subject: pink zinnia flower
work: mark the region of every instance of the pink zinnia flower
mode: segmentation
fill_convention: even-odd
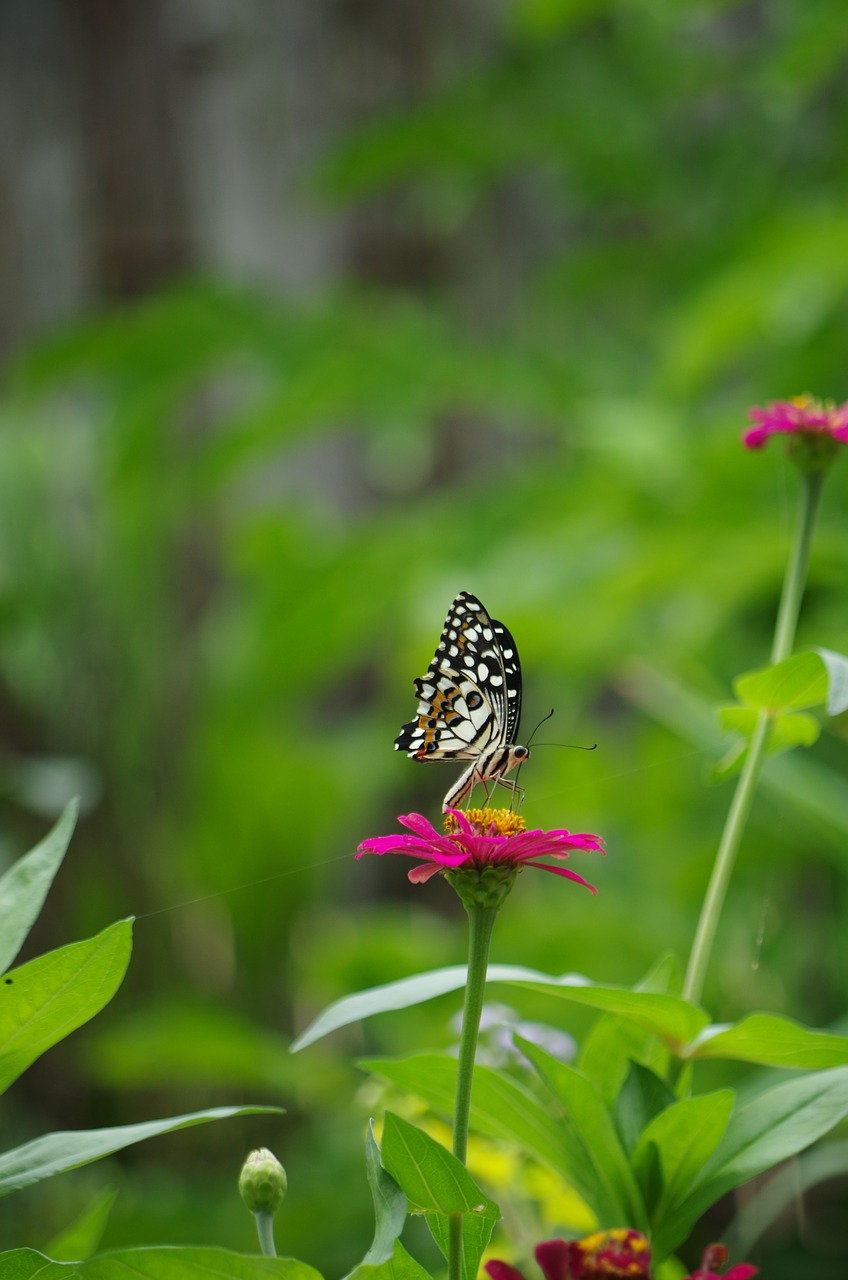
[[[746,1280],[758,1274],[758,1268],[748,1263],[741,1263],[735,1264],[726,1271],[719,1271],[727,1263],[728,1251],[724,1244],[711,1244],[704,1251],[700,1267],[684,1280]]]
[[[764,408],[754,407],[749,412],[749,417],[755,425],[743,433],[743,442],[750,450],[762,447],[771,435],[783,433],[813,437],[820,444],[825,444],[830,448],[833,442],[848,443],[848,402],[838,406],[832,401],[821,401],[809,395],[803,395],[784,401],[773,401]]]
[[[651,1273],[651,1251],[649,1242],[643,1234],[629,1229],[620,1228],[595,1233],[577,1241],[552,1240],[541,1243],[535,1248],[535,1257],[546,1280],[616,1280],[626,1278],[633,1280],[649,1280]],[[523,1280],[521,1273],[514,1267],[498,1260],[491,1260],[484,1266],[492,1280]]]
[[[525,866],[537,867],[577,882],[596,894],[596,889],[574,871],[540,861],[545,858],[566,859],[572,849],[604,852],[603,841],[597,836],[585,833],[572,833],[565,829],[527,831],[523,819],[507,810],[480,809],[467,811],[449,810],[445,820],[446,832],[440,833],[420,814],[400,815],[399,822],[411,832],[369,838],[359,845],[356,858],[368,853],[380,855],[394,853],[424,860],[408,873],[412,883],[423,883],[439,872],[470,871],[482,874],[490,870],[515,873]]]

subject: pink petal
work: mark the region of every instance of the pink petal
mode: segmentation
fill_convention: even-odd
[[[410,870],[408,874],[408,879],[413,883],[425,883],[443,868],[437,863],[426,863],[418,866]]]
[[[523,1280],[522,1274],[514,1267],[500,1260],[492,1259],[485,1264],[484,1269],[493,1280]]]
[[[587,888],[593,895],[597,895],[598,889],[576,873],[566,868],[554,867],[544,863],[534,862],[526,862],[525,865],[541,869],[571,880],[580,884]]]

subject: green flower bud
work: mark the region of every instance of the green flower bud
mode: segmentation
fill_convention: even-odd
[[[248,1209],[255,1214],[268,1214],[272,1216],[276,1213],[287,1191],[287,1177],[283,1166],[267,1148],[261,1148],[251,1152],[245,1161],[239,1177],[239,1190]]]

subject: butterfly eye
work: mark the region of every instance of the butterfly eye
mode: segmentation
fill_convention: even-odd
[[[516,746],[513,750],[513,754],[516,759],[521,760],[528,758],[530,753],[528,748],[523,746]]]

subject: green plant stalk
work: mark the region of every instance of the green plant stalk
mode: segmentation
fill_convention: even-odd
[[[767,711],[760,711],[725,824],[692,947],[683,990],[684,997],[696,1003],[700,1000],[717,928],[740,842],[745,829],[767,750],[771,719]],[[825,472],[802,473],[803,485],[800,515],[783,585],[771,654],[771,664],[779,662],[791,655],[806,579],[813,533]]]
[[[273,1226],[273,1215],[266,1211],[259,1211],[254,1214],[261,1252],[264,1256],[277,1257]]]
[[[453,1125],[453,1153],[464,1165],[466,1160],[473,1073],[484,994],[491,938],[498,907],[466,903],[469,920],[469,949],[466,985],[459,1053]],[[455,1214],[450,1217],[449,1233],[448,1280],[462,1280],[462,1214]]]

